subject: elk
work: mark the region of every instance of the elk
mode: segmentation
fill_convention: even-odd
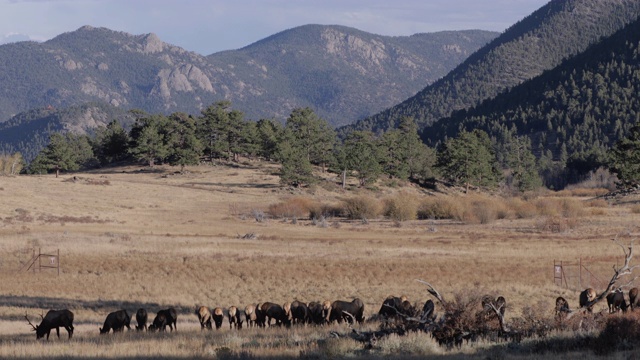
[[[171,331],[176,330],[177,332],[177,311],[173,308],[168,308],[170,309],[162,310],[158,311],[154,320],[151,326],[149,326],[148,331],[166,331],[166,326],[169,326]]]
[[[288,327],[291,323],[283,307],[277,304],[269,302],[266,302],[261,305],[260,311],[264,314],[266,320],[266,324],[271,327],[271,319],[275,320],[275,325],[279,326],[284,324]]]
[[[74,329],[73,325],[74,315],[71,311],[66,309],[62,310],[49,310],[45,316],[41,316],[42,320],[40,324],[36,326],[33,325],[28,318],[27,314],[25,314],[25,318],[30,326],[31,325],[36,334],[37,339],[40,339],[46,335],[47,340],[49,339],[50,331],[55,328],[58,338],[60,338],[59,328],[64,327],[68,332],[69,339],[71,339],[73,334]]]
[[[609,313],[615,313],[621,310],[626,313],[628,306],[625,300],[624,295],[622,289],[618,288],[607,295],[606,299],[607,301]]]
[[[244,312],[246,319],[248,328],[253,326],[256,325],[257,318],[256,313],[256,307],[253,305],[247,305],[245,308]]]
[[[238,327],[238,323],[237,318],[238,310],[236,306],[230,306],[228,309],[228,314],[227,314],[229,322],[230,328],[231,330],[235,324],[236,328]]]
[[[331,305],[331,310],[329,318],[329,322],[338,321],[336,322],[340,323],[344,320],[350,323],[354,320],[360,323],[364,323],[364,304],[359,298],[355,298],[354,300],[350,302],[338,300],[333,302]],[[352,317],[347,316],[352,314]]]
[[[222,308],[218,307],[217,307],[213,310],[212,317],[212,318],[215,324],[216,330],[220,329],[222,325],[224,317],[224,312]]]
[[[326,319],[326,318],[323,314],[323,305],[319,302],[310,302],[307,307],[308,307],[308,321],[309,323],[313,323],[317,325],[321,325],[325,323]]]
[[[212,330],[212,318],[211,313],[208,307],[204,306],[201,306],[196,309],[196,314],[198,317],[201,326],[201,330],[208,329]]]
[[[291,314],[292,322],[296,324],[304,324],[308,322],[309,316],[309,310],[307,304],[296,300],[291,303]]]
[[[580,293],[579,298],[579,305],[581,308],[585,306],[588,312],[592,312],[593,310],[593,304],[588,306],[587,305],[591,302],[595,300],[597,295],[594,289],[592,288],[587,288]]]
[[[636,287],[629,289],[629,305],[632,311],[634,310],[634,309],[637,305],[638,300],[640,300],[638,297],[638,288]]]
[[[569,305],[567,300],[563,297],[558,297],[556,298],[555,309],[555,315],[557,320],[562,320],[570,310],[569,309]]]
[[[141,308],[137,310],[136,315],[136,320],[138,325],[136,325],[136,330],[138,331],[143,330],[147,331],[147,321],[148,317],[147,312],[144,308]]]
[[[125,327],[130,330],[130,317],[126,310],[119,310],[114,312],[109,313],[106,318],[104,324],[102,328],[99,328],[100,334],[107,334],[112,328],[114,333],[123,331]]]

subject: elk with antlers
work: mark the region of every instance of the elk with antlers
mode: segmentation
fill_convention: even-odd
[[[40,339],[46,335],[47,340],[49,339],[50,331],[55,328],[58,339],[60,335],[59,327],[64,327],[68,332],[69,339],[72,337],[74,329],[73,325],[74,315],[71,311],[65,309],[63,310],[49,310],[45,316],[41,316],[42,320],[40,324],[36,326],[33,325],[28,318],[27,314],[25,314],[25,318],[36,333],[37,339]]]

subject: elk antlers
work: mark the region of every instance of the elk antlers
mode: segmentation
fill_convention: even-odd
[[[30,321],[28,318],[28,316],[26,312],[25,313],[25,319],[27,320],[28,324],[32,326],[32,331],[37,331],[37,326],[34,326]]]

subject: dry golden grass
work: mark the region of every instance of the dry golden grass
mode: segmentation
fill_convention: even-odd
[[[548,302],[550,313],[556,296],[564,296],[575,308],[579,289],[565,289],[552,284],[553,260],[576,261],[581,257],[593,273],[607,280],[611,275],[611,266],[622,262],[621,251],[609,240],[621,232],[636,234],[640,215],[622,206],[599,207],[597,215],[584,210],[582,199],[539,197],[532,208],[529,201],[468,197],[468,201],[494,210],[491,221],[411,220],[398,227],[388,220],[352,221],[336,218],[328,220],[340,226],[317,227],[310,219],[256,221],[251,211],[268,211],[270,206],[298,196],[312,204],[334,204],[353,195],[320,187],[308,190],[281,189],[272,168],[258,164],[238,168],[196,167],[181,175],[160,167],[156,170],[129,168],[80,175],[83,181],[66,181],[72,176],[39,176],[0,178],[2,200],[0,204],[0,284],[0,358],[143,358],[162,357],[187,358],[232,357],[298,357],[325,358],[349,356],[406,357],[400,349],[410,349],[412,356],[442,355],[486,357],[493,344],[473,344],[447,352],[424,336],[386,339],[374,353],[363,352],[362,346],[346,339],[330,339],[329,330],[348,332],[346,327],[235,331],[201,332],[193,311],[196,305],[244,307],[248,303],[350,299],[358,296],[366,303],[365,315],[373,315],[387,295],[405,295],[420,304],[430,298],[425,288],[414,279],[430,280],[445,297],[473,288],[505,296],[509,304],[507,319],[520,315],[523,308],[533,302]],[[158,309],[172,305],[179,310],[178,334],[140,334],[132,332],[114,336],[98,336],[98,329],[108,312],[124,307],[131,313],[144,306],[152,317]],[[26,311],[33,321],[40,313],[53,308],[70,308],[76,315],[76,333],[72,341],[53,338],[47,345],[34,346],[35,337],[23,317]],[[17,271],[27,262],[34,248],[45,252],[61,249],[61,276],[50,270],[39,273]],[[449,203],[451,208],[463,207],[461,198],[426,195],[416,188],[382,190],[386,197],[405,190],[419,203]],[[576,224],[556,233],[539,225],[549,217],[569,219]],[[248,232],[256,235],[255,239],[242,239]],[[379,203],[372,195],[361,195]],[[566,358],[582,356],[569,353]]]

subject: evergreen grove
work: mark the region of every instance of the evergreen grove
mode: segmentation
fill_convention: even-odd
[[[48,144],[27,167],[19,154],[3,157],[3,172],[13,174],[21,171],[33,174],[86,170],[128,161],[136,161],[152,167],[158,164],[180,165],[181,171],[188,165],[219,162],[239,162],[241,157],[281,163],[280,179],[283,185],[306,186],[318,181],[313,173],[314,165],[322,172],[329,171],[340,175],[342,179],[354,177],[360,186],[369,186],[382,176],[410,181],[428,186],[437,179],[455,185],[469,187],[495,188],[501,185],[514,192],[523,192],[540,187],[542,176],[549,167],[561,167],[565,165],[542,157],[538,159],[533,155],[529,138],[506,133],[501,139],[492,139],[483,130],[463,131],[457,137],[444,140],[437,149],[430,148],[421,141],[416,123],[410,118],[402,118],[398,127],[377,135],[367,131],[353,131],[341,140],[325,120],[316,115],[310,108],[294,109],[284,125],[274,120],[263,119],[256,122],[245,120],[243,112],[231,108],[231,102],[222,101],[209,106],[197,117],[183,113],[174,113],[169,116],[132,111],[136,116],[136,122],[128,132],[115,120],[92,135],[52,133]],[[632,156],[619,148],[636,138],[619,143],[611,152],[611,169],[623,180],[619,183],[626,186],[636,184],[638,175],[626,166]]]

